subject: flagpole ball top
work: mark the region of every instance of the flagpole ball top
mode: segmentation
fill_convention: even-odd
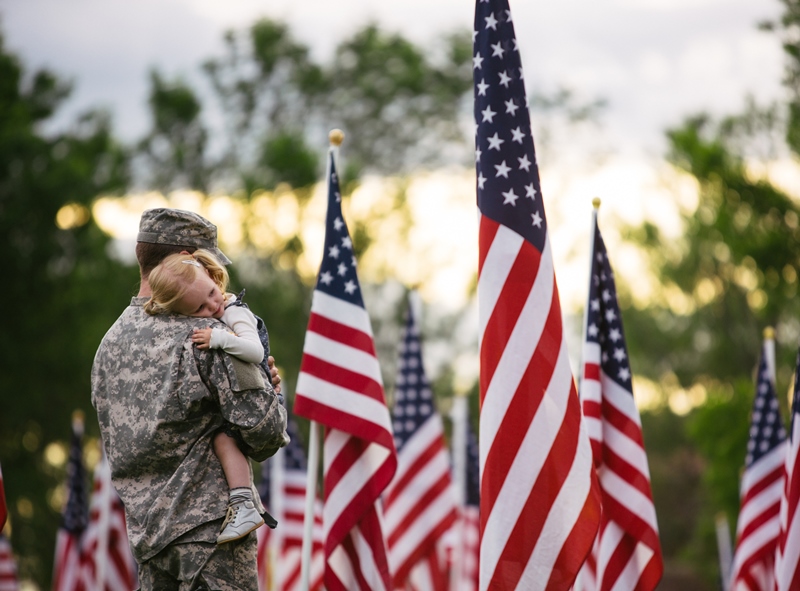
[[[599,209],[601,203],[601,199],[598,197],[594,197],[592,201],[592,206],[593,204],[594,209]]]
[[[329,140],[330,144],[336,146],[340,146],[344,139],[344,132],[339,129],[334,129],[329,132]]]
[[[763,338],[773,340],[775,337],[775,331],[773,327],[766,327],[763,331]]]
[[[72,414],[72,418],[73,422],[76,421],[83,423],[85,420],[85,415],[83,411],[79,409],[75,410],[74,410]]]

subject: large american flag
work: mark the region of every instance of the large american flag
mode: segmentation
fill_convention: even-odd
[[[457,513],[457,501],[450,470],[450,462],[445,440],[443,422],[436,408],[431,387],[423,366],[420,333],[410,300],[399,356],[393,407],[393,428],[398,457],[397,473],[384,494],[385,522],[390,564],[395,586],[401,588],[447,590],[447,574],[442,540],[445,533],[455,522]]]
[[[780,529],[775,572],[777,591],[794,591],[800,588],[800,513],[797,509],[800,501],[800,352],[798,352],[791,415],[790,437],[785,457],[785,478],[782,484],[779,517]]]
[[[606,589],[652,591],[662,576],[663,566],[655,509],[652,498],[648,463],[645,451],[640,416],[633,397],[632,376],[614,278],[603,239],[598,227],[595,209],[593,228],[591,269],[583,349],[583,377],[580,387],[580,395],[602,493],[602,520],[593,551],[581,572],[576,589],[583,591],[598,591]]]
[[[137,588],[137,567],[131,551],[126,529],[124,507],[111,481],[111,470],[104,452],[94,472],[93,489],[89,510],[89,522],[82,539],[82,577],[86,591],[114,591],[131,590]]]
[[[0,533],[0,591],[19,591],[16,560],[15,561],[10,543],[7,537]]]
[[[86,473],[82,458],[83,418],[77,415],[72,419],[72,432],[67,469],[67,499],[62,516],[62,522],[57,533],[52,591],[77,591],[85,589],[82,579],[82,537],[88,523]]]
[[[290,414],[288,421],[287,432],[290,437],[290,443],[262,466],[262,478],[258,488],[263,504],[270,509],[281,507],[273,515],[278,521],[278,530],[262,527],[257,530],[259,542],[259,587],[265,591],[301,591],[301,565],[307,481],[307,462],[296,422]],[[322,525],[322,502],[318,498],[314,504],[314,523],[312,529],[312,547],[309,591],[318,591],[322,589],[324,569],[324,559]],[[279,498],[273,503],[272,491],[277,485]],[[265,564],[272,557],[271,564]]]
[[[324,465],[324,497],[323,520],[326,559],[325,586],[328,591],[391,589],[391,578],[382,526],[380,496],[393,477],[398,465],[389,413],[385,400],[379,363],[376,356],[370,320],[363,303],[351,239],[342,215],[340,191],[333,154],[331,150],[328,183],[328,204],[324,253],[317,284],[314,292],[295,399],[295,413],[326,426],[323,449]]]
[[[480,589],[569,589],[590,549],[600,521],[600,499],[589,440],[582,424],[580,405],[570,367],[542,197],[521,64],[507,0],[480,0],[476,1],[473,62],[476,139],[477,200],[479,211],[479,281],[480,397],[481,532]]]

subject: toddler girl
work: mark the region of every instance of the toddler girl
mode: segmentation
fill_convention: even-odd
[[[226,292],[229,280],[227,271],[210,251],[199,249],[192,254],[171,254],[149,274],[152,296],[143,308],[150,315],[174,313],[195,317],[211,317],[223,321],[233,332],[218,328],[194,329],[192,339],[199,349],[219,348],[245,362],[261,364],[269,377],[271,372],[266,364],[268,342],[262,319],[255,316],[241,300],[243,292],[238,296]],[[217,539],[218,544],[242,538],[265,523],[255,507],[249,462],[236,444],[233,432],[226,430],[218,433],[213,440],[214,451],[219,459],[230,490],[228,509],[222,530]],[[273,519],[269,526],[276,526]]]

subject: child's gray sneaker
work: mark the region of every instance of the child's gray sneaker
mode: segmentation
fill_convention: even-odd
[[[217,539],[217,544],[221,544],[239,539],[247,535],[259,527],[265,524],[264,520],[256,509],[253,502],[248,500],[234,502],[228,505],[226,518],[224,519],[222,530]]]

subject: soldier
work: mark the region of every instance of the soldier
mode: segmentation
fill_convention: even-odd
[[[217,247],[216,226],[195,213],[165,208],[144,211],[141,218],[136,250],[141,276],[140,292],[106,334],[97,350],[92,371],[92,402],[97,411],[102,437],[111,468],[113,483],[125,506],[129,540],[139,567],[140,590],[257,591],[256,540],[255,533],[225,545],[215,544],[226,515],[228,492],[225,476],[211,444],[214,436],[224,425],[237,430],[243,453],[257,461],[263,461],[287,443],[286,412],[260,366],[245,363],[217,349],[199,349],[191,342],[194,327],[225,327],[218,320],[170,314],[151,316],[142,307],[151,296],[148,273],[170,254],[204,248],[214,253],[224,265],[231,262]],[[253,489],[253,501],[258,511],[264,513],[258,493]],[[273,381],[279,391],[277,372],[273,369]]]

